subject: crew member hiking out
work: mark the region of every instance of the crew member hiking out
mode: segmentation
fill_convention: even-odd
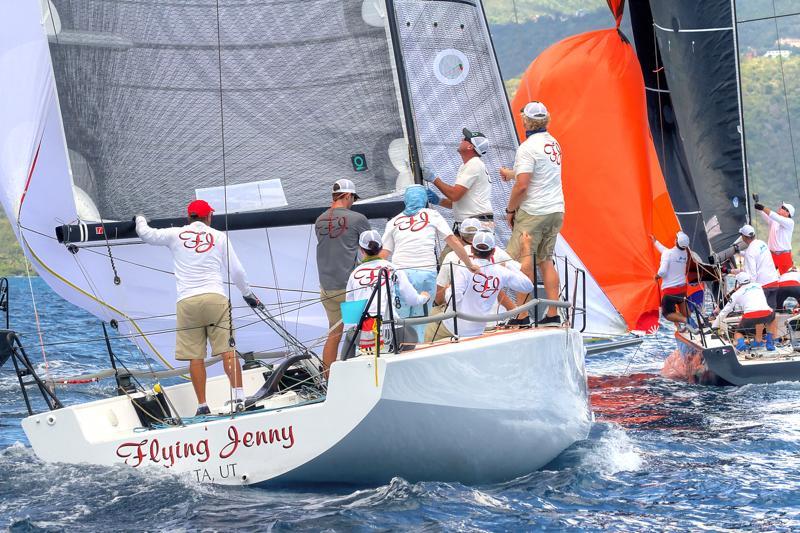
[[[662,253],[658,272],[656,276],[656,281],[661,280],[661,309],[663,317],[677,325],[679,331],[686,327],[689,315],[686,304],[687,278],[687,273],[689,237],[684,232],[677,232],[676,237],[676,243],[673,248],[665,249]]]
[[[774,340],[777,330],[777,324],[774,311],[768,303],[762,287],[753,281],[749,273],[743,271],[736,275],[736,289],[731,296],[728,302],[712,323],[712,327],[716,329],[734,308],[740,308],[743,314],[735,333],[736,349],[742,352],[748,348],[745,342],[744,335],[754,331],[755,339],[749,348],[760,348],[765,346],[763,340],[763,332],[766,327],[768,332],[766,336],[766,349],[770,351],[775,351]]]
[[[742,253],[744,261],[743,270],[749,274],[751,280],[762,287],[770,306],[773,310],[777,308],[777,294],[779,287],[779,274],[769,252],[767,244],[756,238],[755,229],[750,225],[744,225],[739,231],[743,241],[748,246]]]
[[[762,217],[769,227],[768,246],[774,263],[780,274],[786,273],[793,265],[792,250],[792,236],[795,223],[793,217],[795,210],[791,204],[784,202],[776,212],[760,203],[756,202],[754,208],[760,212]]]
[[[234,350],[234,334],[231,322],[231,305],[225,289],[225,283],[233,281],[250,307],[260,307],[261,303],[249,287],[244,270],[226,234],[210,227],[213,210],[206,201],[197,200],[190,203],[187,208],[189,224],[178,228],[154,229],[149,226],[144,216],[135,216],[137,235],[148,244],[168,247],[172,253],[177,292],[176,319],[176,360],[189,360],[191,380],[198,400],[197,416],[210,414],[206,401],[206,368],[204,362],[207,352],[207,343],[211,344],[211,356],[222,355],[224,369],[229,379],[237,409],[245,399],[242,384],[241,367]]]
[[[326,371],[336,359],[339,344],[343,330],[340,304],[345,301],[345,294],[348,278],[358,260],[358,240],[361,233],[370,230],[370,224],[364,215],[351,210],[353,203],[359,198],[352,180],[340,179],[333,184],[331,207],[319,216],[315,222],[315,230],[317,241],[316,255],[320,286],[320,297],[327,316],[330,330],[323,351],[323,364]]]
[[[390,256],[393,264],[399,269],[403,270],[416,290],[431,293],[435,291],[437,262],[436,253],[436,236],[442,237],[469,269],[477,269],[441,214],[434,210],[426,207],[428,200],[426,189],[420,185],[410,185],[404,193],[405,210],[388,222],[382,239],[383,245],[381,257],[386,258]],[[401,317],[424,316],[423,306],[403,304],[398,312]],[[424,332],[424,327],[416,325],[415,329],[420,339]]]
[[[360,234],[359,245],[364,256],[361,262],[350,275],[347,284],[347,301],[369,300],[377,283],[381,288],[381,307],[379,311],[377,297],[373,299],[368,311],[373,317],[380,314],[384,322],[388,319],[390,306],[396,296],[403,303],[412,306],[422,305],[429,300],[430,294],[425,291],[418,292],[409,281],[404,271],[398,270],[393,263],[380,257],[382,249],[382,240],[380,234],[373,229]],[[368,353],[375,348],[375,335],[380,324],[373,318],[363,321],[358,345],[361,353]],[[386,284],[386,278],[381,275],[385,268],[388,272],[388,278],[391,285],[391,295]],[[382,328],[381,339],[388,338],[390,329]]]
[[[445,198],[441,200],[439,205],[452,209],[455,222],[453,231],[458,235],[458,228],[465,219],[472,218],[480,220],[484,229],[494,231],[493,212],[491,202],[491,186],[488,172],[482,158],[487,152],[489,145],[489,141],[482,133],[464,128],[462,131],[463,137],[458,146],[457,150],[462,162],[456,174],[454,184],[449,184],[436,175],[435,171],[427,168],[423,168],[423,178],[434,185],[444,194]]]
[[[492,262],[492,258],[495,248],[495,240],[493,234],[487,231],[478,231],[472,240],[471,247],[475,263],[480,268],[478,272],[472,272],[462,266],[454,266],[452,285],[446,296],[447,304],[444,312],[455,310],[473,315],[486,316],[490,314],[497,300],[498,294],[506,288],[523,293],[529,293],[533,288],[531,280],[520,271]],[[453,319],[447,319],[441,322],[428,324],[425,334],[426,343],[451,338],[457,332]],[[483,334],[487,322],[475,322],[459,319],[457,331],[459,337],[474,337]],[[526,256],[523,260],[523,269],[525,262],[530,262],[531,258]],[[455,307],[452,303],[455,298]]]

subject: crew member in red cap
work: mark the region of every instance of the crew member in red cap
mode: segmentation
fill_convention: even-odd
[[[206,402],[206,371],[204,362],[207,352],[207,343],[211,344],[212,356],[222,355],[225,372],[229,378],[237,408],[243,404],[245,398],[242,386],[241,367],[234,350],[234,337],[231,321],[231,305],[225,289],[226,280],[235,283],[247,304],[254,308],[262,305],[249,286],[244,270],[233,248],[228,242],[226,234],[211,227],[212,207],[202,199],[190,203],[187,208],[189,224],[178,228],[154,229],[149,226],[145,217],[140,215],[135,218],[136,230],[140,238],[147,244],[169,247],[173,257],[177,290],[176,321],[176,360],[189,360],[191,378],[198,402],[197,416],[211,414]]]

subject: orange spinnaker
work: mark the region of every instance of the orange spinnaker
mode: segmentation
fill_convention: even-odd
[[[624,41],[616,29],[591,32],[567,38],[544,51],[526,70],[512,104],[515,113],[533,99],[544,102],[552,116],[549,130],[559,142],[564,153],[562,173],[566,210],[562,235],[584,263],[611,302],[624,318],[629,329],[648,331],[658,324],[659,290],[654,278],[658,268],[660,256],[650,240],[651,233],[665,245],[673,246],[679,226],[658,161],[648,123],[644,84],[638,61],[632,46]],[[515,119],[520,139],[526,138],[519,115]]]

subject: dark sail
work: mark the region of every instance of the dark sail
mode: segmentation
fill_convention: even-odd
[[[675,112],[660,53],[655,39],[652,15],[648,0],[632,0],[628,3],[637,55],[640,63],[645,84],[649,122],[656,150],[672,203],[681,225],[682,230],[689,235],[694,250],[704,257],[708,256],[710,249],[704,223],[690,169],[676,119]]]
[[[748,194],[743,162],[735,40],[730,0],[677,0],[668,2],[650,1],[656,35],[678,127],[689,170],[712,250],[721,250],[736,240],[738,228],[748,220]]]

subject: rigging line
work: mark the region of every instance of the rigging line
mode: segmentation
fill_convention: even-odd
[[[738,24],[742,24],[752,22],[762,21],[765,20],[774,19],[776,20],[780,18],[790,17],[800,15],[800,11],[778,15],[774,13],[776,13],[774,5],[773,1],[773,11],[774,15],[772,16],[762,17],[758,18],[748,19],[737,21]]]
[[[800,196],[800,176],[798,176],[798,171],[792,127],[786,82],[779,29],[777,18],[777,13],[775,4],[775,0],[772,1],[777,41],[779,62],[781,71],[784,99],[786,110],[791,150],[795,176],[795,181],[798,192],[798,196]]]
[[[268,254],[272,270],[275,285],[278,286],[279,282],[277,276],[278,275],[274,260],[274,256],[272,250],[270,237],[268,227],[265,231],[267,242]],[[274,317],[282,317],[284,312],[281,299],[280,292],[276,290],[276,296],[279,313]],[[286,327],[286,321],[281,319],[280,324],[285,330]],[[289,350],[288,340],[285,347]]]
[[[41,351],[45,366],[45,373],[48,381],[51,379],[49,365],[44,347],[44,343],[37,305],[34,292],[27,258],[24,258],[25,261],[26,271],[33,307],[37,333],[38,335],[41,347]]]
[[[308,237],[306,253],[306,261],[304,265],[303,274],[301,281],[301,288],[305,286],[305,282],[309,260],[308,260],[310,253],[310,247],[312,239],[312,234],[313,230],[310,226],[308,229]],[[295,319],[295,337],[297,337],[299,333],[299,323],[300,315],[298,309]]]

